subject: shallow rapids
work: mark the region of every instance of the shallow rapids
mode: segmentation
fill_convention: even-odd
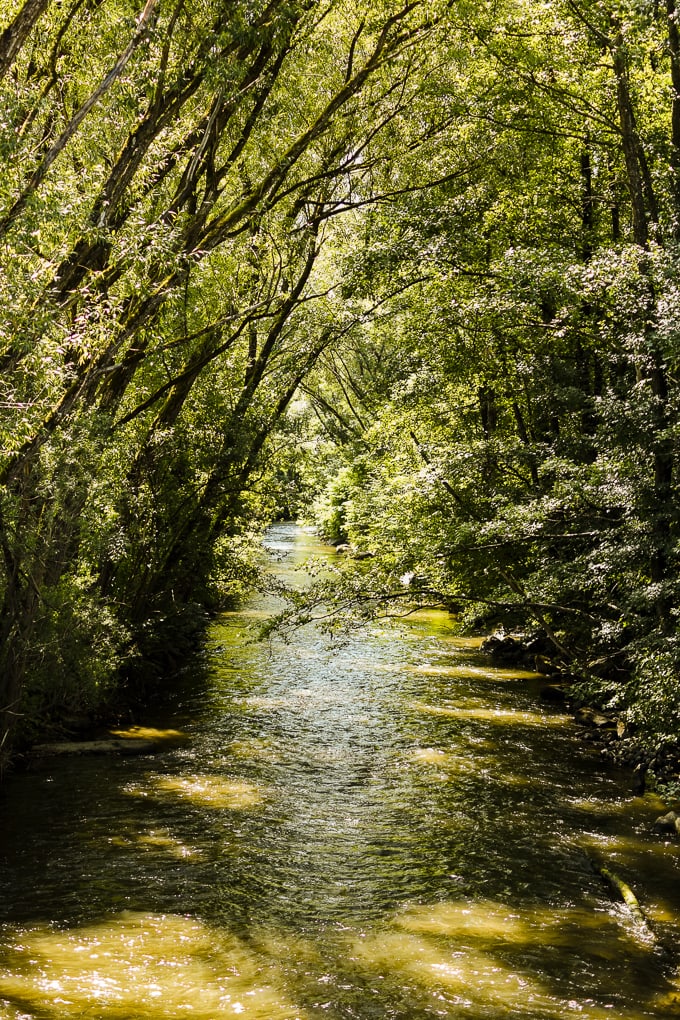
[[[0,792],[0,1020],[131,1020],[253,1018],[260,1020],[422,1020],[426,1018],[635,1020],[680,1016],[677,947],[680,943],[679,845],[649,832],[660,806],[651,797],[631,799],[628,779],[582,748],[572,720],[541,703],[537,676],[488,668],[472,641],[458,637],[445,613],[422,613],[394,625],[380,625],[334,649],[310,626],[297,633],[289,644],[252,642],[253,629],[274,606],[256,599],[244,611],[223,616],[213,625],[205,659],[171,692],[163,716],[147,722],[186,730],[189,741],[160,755],[135,758],[52,759],[31,773],[11,777]],[[324,547],[302,530],[283,524],[268,534],[276,571],[292,579],[307,555],[324,555]],[[593,864],[610,866],[634,888],[649,924],[642,925],[612,895]]]

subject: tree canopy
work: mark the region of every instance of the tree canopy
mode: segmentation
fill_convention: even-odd
[[[269,519],[310,507],[326,536],[374,553],[370,571],[348,564],[344,584],[374,605],[433,598],[472,624],[542,626],[585,675],[591,692],[616,704],[657,733],[674,733],[678,720],[676,381],[680,215],[680,39],[674,0],[661,3],[488,0],[484,3],[215,0],[30,0],[6,4],[0,25],[0,260],[0,434],[0,706],[6,747],[12,731],[106,704],[121,676],[152,672],[199,620],[250,575],[249,535]]]

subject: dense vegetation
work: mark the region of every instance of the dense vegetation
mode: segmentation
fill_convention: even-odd
[[[659,738],[674,737],[680,720],[677,481],[680,225],[680,36],[675,3],[493,0],[481,3],[219,0],[9,0],[0,21],[0,292],[0,434],[0,703],[3,745],[71,712],[94,713],[114,697],[122,676],[137,683],[178,652],[201,620],[252,576],[249,537],[270,518],[307,510],[328,537],[374,553],[369,566],[351,561],[336,585],[338,600],[376,608],[419,599],[449,606],[471,623],[543,628],[586,677],[591,696],[610,702]]]

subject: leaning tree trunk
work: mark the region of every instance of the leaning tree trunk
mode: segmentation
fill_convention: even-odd
[[[667,438],[670,423],[668,378],[656,331],[656,299],[649,264],[650,223],[658,237],[658,212],[643,146],[638,131],[630,89],[627,63],[621,31],[617,32],[611,48],[617,87],[617,101],[619,124],[632,212],[633,238],[640,249],[639,268],[645,287],[645,307],[641,310],[644,324],[644,349],[651,357],[651,368],[636,366],[639,380],[648,379],[653,397],[653,435],[652,448],[653,472],[653,507],[652,538],[649,562],[650,576],[653,583],[660,586],[656,601],[656,611],[660,626],[666,631],[671,625],[671,601],[662,588],[669,574],[669,552],[672,535],[673,509],[674,454],[671,440]],[[678,97],[673,95],[673,130],[680,129],[680,114],[676,113]],[[674,60],[674,79],[679,70]]]

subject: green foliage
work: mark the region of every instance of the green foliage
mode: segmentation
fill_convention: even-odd
[[[0,366],[0,678],[0,710],[13,714],[27,697],[29,717],[108,699],[116,669],[176,659],[206,616],[257,582],[252,538],[269,519],[311,512],[325,536],[376,556],[338,569],[338,598],[364,616],[411,599],[451,606],[470,624],[541,625],[587,674],[591,693],[627,707],[643,726],[665,732],[674,725],[678,579],[678,435],[680,148],[677,38],[653,5],[579,3],[379,4],[260,2],[159,3],[140,29],[138,4],[113,0],[104,4],[49,5],[22,29],[15,4],[3,15],[14,57],[0,68]]]
[[[460,72],[461,51],[452,38],[450,64],[437,82],[438,97],[449,96],[457,112],[446,134],[448,181],[362,216],[362,250],[347,248],[348,295],[381,304],[390,326],[390,372],[371,388],[352,385],[356,374],[319,362],[310,392],[325,430],[346,460],[317,504],[320,527],[341,518],[346,538],[375,553],[369,581],[349,562],[337,603],[345,608],[355,581],[357,606],[402,607],[406,582],[413,604],[435,600],[454,609],[469,626],[543,627],[587,679],[581,693],[628,713],[644,731],[666,740],[676,733],[680,664],[677,647],[679,498],[675,455],[679,397],[677,381],[677,249],[672,233],[678,210],[671,182],[678,166],[665,22],[624,3],[612,22],[594,5],[508,5],[458,10],[472,55]],[[333,422],[352,418],[351,444],[342,437]],[[351,477],[357,448],[364,468],[358,484]],[[362,343],[379,350],[374,329],[364,331]],[[388,298],[394,280],[408,288]],[[322,411],[332,404],[334,420]]]
[[[110,708],[117,691],[118,675],[122,658],[129,655],[129,635],[109,607],[98,598],[90,579],[80,576],[63,578],[53,588],[43,588],[43,605],[32,630],[32,645],[25,665],[27,678],[23,693],[17,736],[19,741],[29,740],[37,734],[51,730],[59,733],[64,716],[77,716],[94,719]]]
[[[361,497],[363,485],[366,480],[367,473],[359,458],[353,458],[352,463],[340,467],[336,474],[316,501],[313,508],[314,519],[318,526],[321,534],[327,541],[333,544],[346,543],[356,538],[362,527],[356,515],[357,503]]]
[[[104,4],[11,6],[2,14],[5,48],[0,57],[0,239],[0,448],[0,705],[3,749],[15,717],[46,718],[70,707],[93,712],[110,697],[114,674],[173,665],[206,616],[256,580],[245,544],[269,519],[298,511],[315,471],[308,410],[297,401],[300,388],[318,359],[348,337],[364,310],[340,307],[332,295],[343,286],[335,257],[341,212],[348,219],[377,193],[376,168],[394,164],[388,150],[403,137],[413,153],[430,131],[412,120],[410,107],[423,85],[422,67],[444,9],[370,4],[363,13],[348,4],[238,2],[229,6],[209,0],[146,5],[113,0]]]

